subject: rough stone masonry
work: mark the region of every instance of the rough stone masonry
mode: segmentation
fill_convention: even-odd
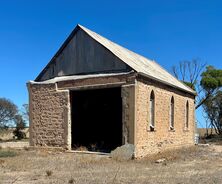
[[[142,157],[149,154],[158,152],[162,150],[176,148],[184,146],[189,146],[194,144],[195,119],[194,108],[194,98],[193,96],[174,89],[162,84],[141,78],[131,78],[131,80],[127,80],[128,76],[123,79],[117,81],[125,81],[125,83],[122,87],[122,99],[123,109],[122,114],[123,122],[123,144],[128,143],[135,145],[134,157]],[[58,83],[46,84],[31,83],[28,85],[30,97],[30,145],[35,146],[49,146],[62,147],[67,149],[71,149],[71,122],[69,89],[64,89],[61,85],[58,90]],[[154,91],[155,97],[155,130],[150,132],[149,125],[149,99],[151,91]],[[175,102],[175,126],[174,130],[169,130],[169,118],[170,100],[172,96],[174,96]],[[108,79],[107,77],[102,80],[98,79],[91,80],[91,83],[98,87],[106,83]],[[185,109],[187,101],[189,102],[189,120],[188,127],[185,127]],[[84,86],[87,82],[83,81],[78,84]],[[71,80],[69,85],[74,84]],[[115,84],[116,80],[113,79],[114,83],[110,84]],[[131,81],[127,85],[127,81]],[[73,87],[79,87],[74,85]]]

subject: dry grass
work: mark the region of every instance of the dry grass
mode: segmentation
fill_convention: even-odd
[[[191,158],[192,154],[196,153],[197,151],[198,153],[198,147],[196,146],[192,146],[190,147],[186,147],[178,149],[169,150],[162,152],[156,154],[150,155],[142,159],[142,161],[147,160],[152,162],[156,162],[154,161],[161,159],[166,159],[164,160],[168,161],[185,160],[189,158]]]
[[[4,129],[2,130],[1,128],[0,133],[0,141],[15,141],[13,137],[14,137],[13,130],[14,132],[15,128],[7,128],[9,129]],[[29,136],[29,128],[24,128],[26,129],[22,130],[26,135],[27,139]],[[25,140],[27,140],[26,138]]]
[[[36,149],[27,150],[21,149],[15,157],[1,158],[0,161],[0,183],[3,184],[15,182],[13,183],[41,184],[56,183],[60,184],[71,183],[79,184],[86,183],[95,184],[106,183],[110,184],[131,183],[143,183],[149,184],[153,183],[157,184],[162,183],[170,184],[195,183],[207,184],[214,183],[220,184],[222,180],[222,146],[218,145],[209,145],[211,146],[199,147],[192,147],[173,151],[169,151],[138,160],[126,161],[118,162],[106,156],[86,154],[67,153],[57,150],[58,151],[40,149],[34,150]],[[165,158],[166,162],[158,164],[154,161],[160,158]]]

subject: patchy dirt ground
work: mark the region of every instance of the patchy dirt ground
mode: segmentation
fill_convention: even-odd
[[[0,184],[8,184],[12,183],[17,184],[42,184],[59,183],[57,184],[74,183],[83,184],[87,183],[94,184],[107,183],[111,184],[126,183],[167,184],[184,184],[182,183],[208,184],[215,183],[222,184],[222,145],[210,145],[208,146],[196,146],[192,148],[167,152],[139,160],[125,161],[122,162],[114,160],[106,156],[72,153],[66,153],[57,151],[43,150],[28,150],[27,148],[22,150],[10,150],[17,153],[17,156],[5,158],[0,156]],[[166,160],[160,163],[156,163],[154,162],[162,157]],[[1,149],[0,152],[8,151],[4,149]]]
[[[28,147],[29,146],[29,142],[25,140],[26,141],[16,141],[18,142],[12,141],[4,142],[0,142],[0,147],[3,148],[21,148]]]

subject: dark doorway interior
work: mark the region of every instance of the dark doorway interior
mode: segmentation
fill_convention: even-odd
[[[82,147],[86,147],[90,151],[94,151],[109,152],[122,144],[122,109],[121,88],[108,88],[104,89],[88,90],[76,91],[72,91],[71,94],[72,116],[72,148],[75,149]]]

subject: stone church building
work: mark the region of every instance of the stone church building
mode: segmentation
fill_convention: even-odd
[[[151,153],[155,153],[165,149],[169,149],[193,145],[194,143],[195,119],[195,92],[190,88],[175,78],[158,64],[119,45],[80,25],[77,25],[58,51],[34,81],[28,82],[30,113],[30,146],[39,146],[62,147],[66,149],[73,150],[83,147],[93,151],[109,152],[119,146],[129,143],[135,146],[135,157],[141,157]]]

